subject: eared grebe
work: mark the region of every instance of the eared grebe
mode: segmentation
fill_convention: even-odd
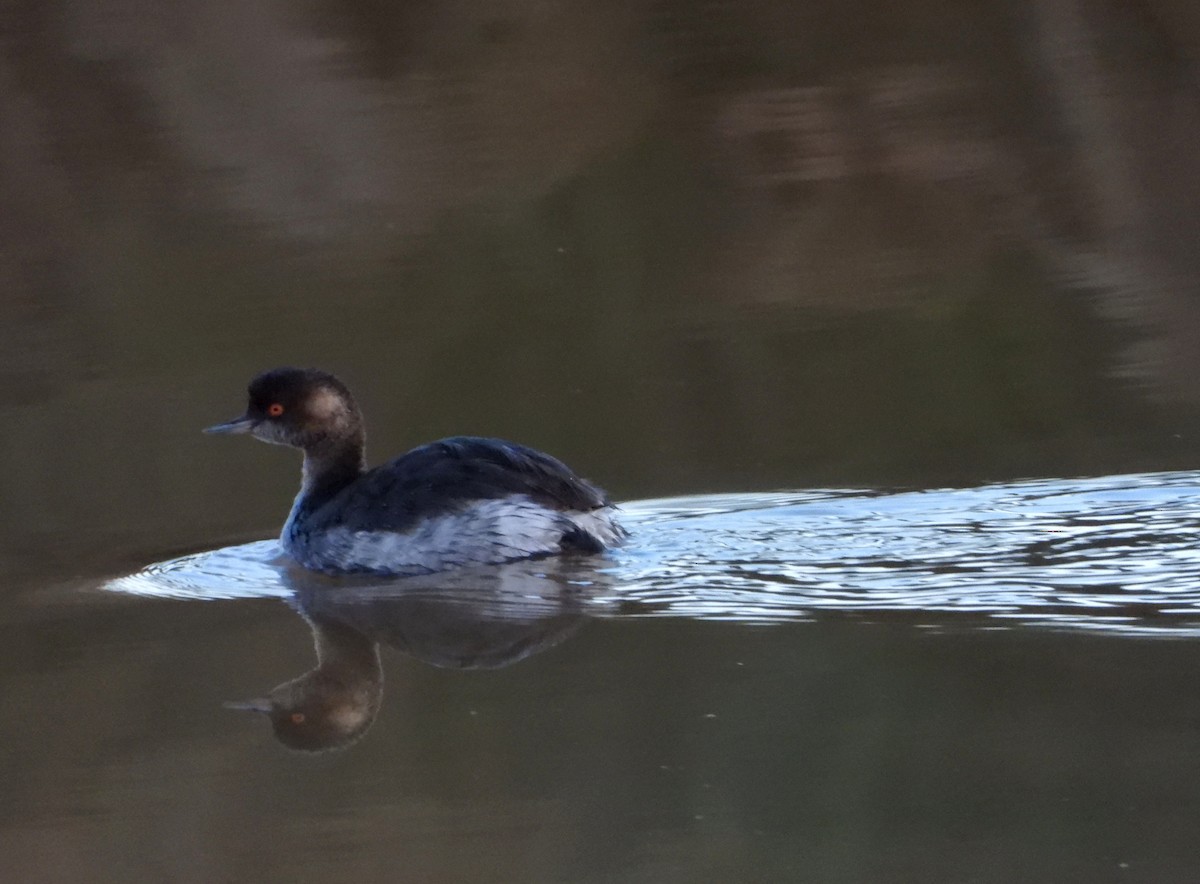
[[[473,564],[494,564],[567,552],[597,553],[620,543],[627,534],[614,518],[614,509],[605,493],[547,454],[513,443],[487,438],[455,437],[424,445],[369,471],[365,464],[363,419],[347,387],[332,375],[318,370],[279,368],[260,374],[249,384],[246,415],[205,430],[211,433],[248,433],[264,441],[304,450],[302,485],[281,535],[282,546],[302,567],[329,574],[365,573],[394,576],[425,574]]]

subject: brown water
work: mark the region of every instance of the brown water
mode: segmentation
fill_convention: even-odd
[[[7,4],[0,68],[0,517],[0,881],[1191,881],[1200,876],[1195,519],[1199,377],[1197,16],[1188,3],[1043,0],[879,7],[776,2],[621,4],[156,3],[100,1]],[[343,375],[365,407],[374,462],[441,434],[508,436],[555,453],[627,503],[631,545],[583,571],[491,575],[465,586],[365,587],[341,599],[272,564],[270,544],[296,489],[296,461],[282,450],[201,436],[198,429],[238,413],[249,376],[275,364],[316,364]],[[297,614],[383,652],[378,716],[359,740],[334,752],[291,753],[263,720],[221,704],[261,695],[314,666],[311,629]]]

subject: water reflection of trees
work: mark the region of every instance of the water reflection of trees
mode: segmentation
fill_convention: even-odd
[[[94,465],[97,451],[129,453],[129,463],[71,478],[69,511],[12,526],[26,548],[64,521],[128,525],[132,537],[192,514],[212,483],[187,453],[143,457],[123,434],[145,432],[106,416],[147,411],[145,377],[202,392],[222,369],[197,354],[230,353],[258,367],[266,318],[279,355],[385,371],[390,382],[370,405],[379,438],[416,440],[477,424],[569,453],[609,425],[629,444],[596,444],[595,474],[623,476],[629,489],[697,490],[696,477],[721,472],[724,488],[820,482],[939,482],[1184,465],[1158,415],[1142,406],[1145,391],[1197,399],[1196,144],[1195,15],[1173,0],[1130,5],[1103,0],[881,5],[866,11],[837,4],[667,2],[650,7],[573,2],[507,9],[466,1],[445,12],[425,4],[331,3],[308,15],[242,2],[154,4],[135,2],[14,6],[1,71],[0,273],[8,319],[0,328],[0,396],[7,405],[58,398],[62,412],[15,415],[9,433],[26,450],[59,450],[67,462]],[[142,525],[78,503],[117,497],[147,516]],[[35,483],[10,490],[25,514],[56,495]],[[111,489],[105,475],[132,477]]]

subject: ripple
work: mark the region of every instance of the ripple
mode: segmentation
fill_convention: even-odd
[[[634,533],[630,544],[602,561],[603,591],[591,601],[594,617],[677,617],[765,624],[842,615],[885,617],[922,613],[924,625],[949,624],[966,614],[997,627],[1031,626],[1109,631],[1129,635],[1200,635],[1200,472],[1178,472],[1067,480],[1040,480],[978,487],[889,493],[860,490],[815,490],[754,494],[726,494],[639,501],[623,504],[624,520]],[[288,561],[275,541],[262,541],[173,559],[107,584],[112,591],[186,599],[287,598],[295,591],[287,579]]]
[[[283,573],[287,567],[285,554],[277,541],[269,540],[215,549],[153,564],[138,572],[109,581],[103,588],[109,591],[138,595],[191,600],[254,598],[290,598],[295,592],[284,580]]]

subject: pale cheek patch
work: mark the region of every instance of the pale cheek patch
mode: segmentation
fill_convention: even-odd
[[[344,403],[341,397],[333,391],[326,389],[320,389],[309,396],[305,404],[305,410],[308,416],[315,422],[325,422],[331,420],[344,412]]]
[[[340,731],[348,733],[355,731],[369,723],[373,715],[373,711],[368,704],[357,704],[347,703],[336,706],[330,713],[330,719]]]

